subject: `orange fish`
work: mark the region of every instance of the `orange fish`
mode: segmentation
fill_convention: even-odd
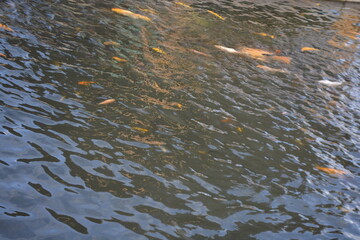
[[[94,81],[82,81],[78,82],[79,85],[83,85],[88,86],[95,83]]]
[[[291,58],[290,57],[282,56],[271,56],[270,58],[274,60],[288,64],[292,63],[291,62]]]
[[[329,173],[327,174],[340,175],[347,174],[347,172],[340,170],[329,168],[317,166],[315,168],[324,172]]]
[[[285,63],[290,64],[291,60],[291,58],[284,56],[276,56],[275,53],[260,49],[259,49],[244,47],[237,49],[230,48],[219,45],[215,45],[215,47],[223,51],[231,53],[238,54],[249,57],[259,60],[263,61],[274,60]]]
[[[265,33],[255,33],[255,34],[263,36],[272,38],[273,39],[276,37],[274,35],[270,35]]]
[[[167,53],[159,48],[153,48],[151,49],[159,53],[163,54],[167,54]]]
[[[112,41],[107,41],[102,43],[106,46],[119,46],[120,44],[116,42]]]
[[[174,3],[188,8],[192,8],[192,7],[188,5],[181,2],[176,2]]]
[[[212,14],[222,20],[226,19],[225,18],[214,12],[210,10],[208,10],[206,11]]]
[[[151,19],[145,16],[138,14],[134,13],[130,11],[118,8],[112,8],[112,12],[113,11],[119,14],[130,17],[136,19],[141,19],[146,21],[151,22]]]
[[[301,52],[310,51],[321,51],[319,49],[308,47],[303,47],[301,50]]]
[[[119,62],[128,62],[126,61],[128,60],[117,57],[113,57],[111,58]]]
[[[99,105],[104,105],[109,104],[115,102],[115,99],[108,99],[103,101],[99,103],[97,104]]]
[[[142,128],[138,127],[132,127],[132,129],[143,132],[147,132],[150,130]]]
[[[229,123],[233,122],[233,119],[229,117],[228,118],[222,119],[221,122],[225,123]]]
[[[240,47],[239,53],[257,59],[261,59],[259,60],[266,58],[268,56],[272,56],[273,54],[274,53],[264,50],[252,48],[242,47],[241,49]]]
[[[1,57],[6,57],[6,55],[1,53],[0,54]]]
[[[93,81],[82,81],[77,83],[80,85],[91,86],[89,85],[96,83]]]
[[[13,32],[12,31],[14,30],[9,27],[3,24],[0,24],[0,28],[4,29],[5,30]]]

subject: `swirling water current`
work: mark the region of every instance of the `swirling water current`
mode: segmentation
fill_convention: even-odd
[[[230,0],[171,1],[69,0],[5,0],[0,2],[0,115],[0,239],[112,239],[360,239],[360,34],[360,4],[301,0],[236,1]],[[222,51],[214,45],[237,49],[245,47],[269,51],[292,61],[270,61]],[[147,17],[151,21],[115,13],[111,8],[122,8]],[[342,86],[321,85],[320,80],[342,82]],[[260,65],[282,70],[282,72],[269,71]],[[111,104],[98,104],[107,99],[115,99]],[[304,47],[317,48],[312,51],[300,51]],[[334,169],[342,171],[334,174],[325,169]]]

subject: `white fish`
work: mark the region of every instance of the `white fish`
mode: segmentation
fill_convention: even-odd
[[[231,53],[239,53],[239,51],[235,49],[226,47],[219,45],[214,45],[215,47],[223,51]]]
[[[326,80],[319,80],[321,81],[317,81],[320,83],[328,86],[332,86],[336,87],[334,86],[339,86],[343,84],[343,82],[337,82]]]

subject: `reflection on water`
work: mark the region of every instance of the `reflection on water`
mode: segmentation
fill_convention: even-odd
[[[0,187],[0,233],[2,239],[237,239],[344,239],[360,239],[359,203],[360,98],[359,5],[346,3],[300,1],[261,1],[249,2],[215,1],[180,2],[166,1],[125,1],[116,3],[112,1],[9,1],[0,2],[0,124]],[[320,84],[319,79],[341,82],[342,86],[332,87]],[[116,13],[111,8],[125,9],[142,16]],[[302,47],[315,48],[319,51],[301,51]],[[116,99],[105,104],[98,105],[107,99]]]

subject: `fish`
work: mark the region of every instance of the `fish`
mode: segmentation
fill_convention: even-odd
[[[272,56],[270,57],[273,61],[274,60],[288,64],[292,63],[291,62],[291,58],[290,57],[282,56]]]
[[[274,35],[270,35],[265,33],[255,33],[255,34],[263,36],[269,37],[273,39],[276,37]]]
[[[285,73],[289,73],[290,72],[285,70],[273,68],[267,66],[261,65],[257,65],[256,67],[260,68],[266,71],[277,72]]]
[[[113,57],[111,58],[119,62],[128,62],[126,61],[128,60],[117,57]]]
[[[118,8],[112,8],[111,10],[119,14],[130,17],[136,19],[146,20],[145,21],[151,22],[151,19],[148,17],[138,14],[131,12],[131,11]]]
[[[82,81],[78,82],[79,85],[83,85],[88,86],[95,83],[94,81]]]
[[[315,48],[309,47],[303,47],[301,50],[301,52],[310,51],[320,51],[320,50]]]
[[[239,53],[249,56],[253,58],[258,58],[260,59],[269,56],[273,56],[274,54],[274,53],[264,50],[252,48],[244,47],[243,47],[239,49]]]
[[[116,101],[115,99],[108,99],[103,101],[99,103],[97,104],[99,105],[104,105],[112,103]]]
[[[221,120],[221,122],[226,123],[231,123],[235,121],[231,118],[229,117],[228,117],[226,118]]]
[[[320,170],[329,174],[338,175],[343,175],[348,173],[344,171],[331,168],[322,167],[318,166],[315,166],[316,169]]]
[[[0,57],[6,57],[6,55],[2,53],[0,53]]]
[[[159,53],[163,54],[167,54],[167,53],[159,48],[155,48],[155,47],[151,49]]]
[[[235,49],[226,47],[224,46],[218,45],[214,45],[215,47],[223,51],[231,53],[239,53],[239,51]]]
[[[150,14],[157,15],[157,12],[151,9],[148,9],[140,8],[138,9],[145,12],[149,12]]]
[[[319,80],[321,81],[317,81],[320,83],[328,86],[332,86],[334,87],[339,86],[343,84],[343,82],[337,82],[326,80]]]
[[[102,43],[106,46],[119,46],[120,44],[116,42],[112,41],[107,41]]]
[[[175,4],[183,6],[188,8],[192,8],[192,7],[188,5],[181,2],[175,2]]]
[[[13,29],[12,29],[6,25],[2,24],[0,24],[0,28],[4,29],[5,30],[13,32]]]
[[[210,55],[200,51],[198,51],[194,49],[189,49],[189,51],[190,51],[197,54],[208,57],[212,57]]]
[[[246,47],[242,47],[238,49],[229,48],[224,46],[218,45],[213,45],[217,48],[223,51],[231,53],[238,54],[248,57],[263,61],[274,60],[276,61],[285,63],[290,64],[292,58],[284,56],[279,56],[275,55],[275,53],[260,49],[250,48]]]
[[[146,132],[147,132],[150,130],[138,127],[133,127],[131,128],[137,131]]]
[[[225,18],[214,12],[210,10],[207,10],[207,12],[211,13],[213,15],[222,20],[226,19]]]

